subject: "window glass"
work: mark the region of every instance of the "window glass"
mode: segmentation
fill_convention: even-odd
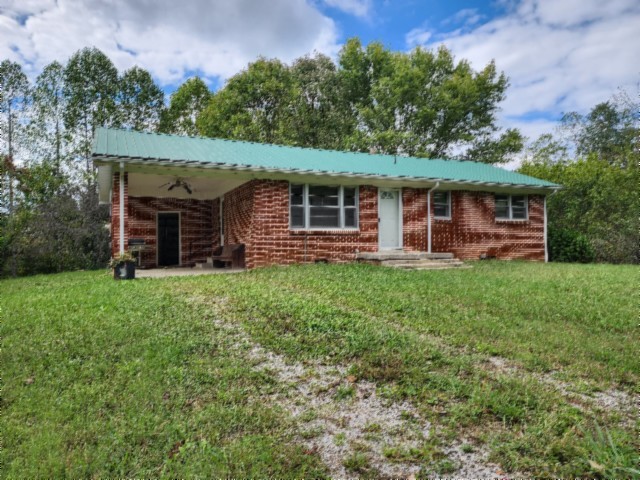
[[[332,206],[339,207],[339,187],[315,186],[309,186],[309,204],[311,207]]]
[[[310,227],[329,227],[336,228],[340,226],[339,221],[339,208],[323,207],[312,207],[309,209],[310,219]]]
[[[304,219],[304,208],[300,207],[292,206],[290,216],[291,214],[291,227],[300,228],[304,228],[305,224]]]
[[[509,195],[495,195],[495,214],[496,218],[503,218],[508,219],[510,218],[509,213]]]
[[[357,212],[356,208],[346,208],[344,212],[344,226],[347,228],[356,228],[357,226]]]
[[[450,218],[450,192],[434,192],[434,215],[437,217],[443,217]]]
[[[291,205],[303,205],[304,201],[304,185],[291,185]]]
[[[526,196],[511,196],[511,201],[512,219],[527,219],[527,213]]]
[[[290,226],[296,228],[304,228],[305,224],[304,217],[304,185],[296,185],[292,184],[290,187]]]
[[[354,188],[349,187],[345,187],[343,188],[344,196],[344,205],[345,207],[350,206],[356,206],[356,189]]]

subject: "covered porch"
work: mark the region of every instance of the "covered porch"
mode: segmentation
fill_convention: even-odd
[[[98,165],[100,203],[111,203],[112,255],[131,250],[138,258],[138,268],[145,269],[168,267],[190,268],[211,256],[213,249],[225,243],[224,194],[247,182],[250,178],[237,172],[214,171],[196,168],[158,167],[121,162]]]

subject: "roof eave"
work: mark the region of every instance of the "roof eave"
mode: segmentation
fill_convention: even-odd
[[[238,164],[230,164],[222,162],[205,162],[194,160],[178,160],[107,155],[94,153],[92,156],[93,160],[109,163],[124,161],[138,165],[151,163],[162,166],[184,167],[243,172],[270,173],[319,176],[324,177],[337,177],[354,178],[368,180],[380,180],[409,182],[414,183],[437,182],[455,185],[463,185],[483,186],[499,188],[529,189],[552,192],[561,189],[561,185],[541,185],[521,184],[448,179],[444,178],[396,176],[314,170],[292,169],[281,169],[270,167],[260,167]]]

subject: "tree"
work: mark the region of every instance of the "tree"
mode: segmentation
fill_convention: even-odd
[[[447,158],[460,155],[460,150],[467,153],[462,155],[471,160],[493,163],[505,162],[522,148],[522,137],[516,129],[501,133],[496,123],[498,104],[503,100],[508,83],[505,75],[497,72],[493,62],[476,73],[465,60],[455,63],[452,54],[443,46],[434,52],[418,48],[409,53],[391,52],[378,43],[373,43],[364,48],[357,39],[350,39],[339,55],[340,72],[350,104],[357,117],[358,128],[351,140],[352,148],[364,151],[372,148],[382,153],[404,154],[434,158]]]
[[[522,173],[558,183],[563,187],[558,193],[549,197],[547,202],[549,223],[549,232],[567,230],[583,235],[588,239],[595,252],[597,260],[614,263],[640,263],[640,223],[636,212],[640,212],[640,197],[638,187],[640,183],[640,171],[639,167],[625,168],[610,163],[594,154],[585,158],[565,163],[541,162],[526,162],[518,169]]]
[[[186,135],[197,135],[196,119],[201,112],[205,109],[211,97],[211,93],[204,82],[198,76],[187,80],[171,95],[170,104],[168,108],[162,112],[160,123],[158,129],[159,132]]]
[[[2,123],[0,127],[3,133],[2,160],[0,167],[0,214],[2,221],[3,232],[1,236],[2,248],[10,253],[11,259],[11,272],[14,277],[17,271],[17,261],[14,237],[19,228],[16,222],[15,209],[14,183],[17,169],[15,159],[17,142],[23,130],[24,116],[28,102],[29,82],[20,65],[5,59],[0,65],[0,110]]]
[[[89,188],[93,185],[94,172],[90,157],[91,147],[95,130],[98,126],[119,126],[117,111],[116,98],[118,91],[118,71],[109,58],[97,48],[85,48],[72,55],[64,71],[65,82],[64,93],[66,104],[64,115],[65,128],[69,131],[73,142],[73,152],[79,160],[84,161],[86,181]]]
[[[209,103],[198,119],[197,125],[201,135],[270,143],[290,143],[290,133],[288,128],[292,106],[295,96],[295,85],[290,71],[281,61],[261,58],[250,64],[247,69],[231,78],[222,90],[213,95]]]
[[[120,80],[118,100],[119,123],[122,127],[140,131],[149,131],[156,130],[164,107],[164,94],[154,81],[148,71],[138,67],[134,67],[124,72]]]
[[[64,67],[58,62],[53,62],[46,66],[37,78],[33,92],[33,115],[29,127],[29,143],[31,147],[33,158],[45,162],[50,162],[53,166],[53,175],[60,175],[62,165],[67,156],[65,149],[67,141],[65,137],[64,116],[67,105],[64,93],[65,85]]]
[[[640,130],[628,102],[614,100],[596,105],[586,116],[573,112],[564,116],[563,123],[557,135],[545,134],[527,148],[526,160],[520,168],[520,172],[557,183],[563,186],[562,190],[548,198],[549,233],[555,239],[576,239],[584,235],[595,252],[596,260],[617,263],[640,263],[640,220],[635,212],[640,211],[640,173],[639,156],[636,145]],[[619,98],[628,99],[624,92]]]
[[[345,138],[352,134],[356,126],[355,119],[349,110],[349,106],[345,99],[345,93],[338,74],[336,66],[328,56],[317,54],[312,57],[308,56],[297,59],[293,64],[290,69],[295,88],[295,97],[292,104],[289,129],[292,144],[317,148],[334,149],[342,149],[345,145]]]
[[[586,115],[582,115],[576,112],[571,112],[564,115],[562,121],[564,131],[575,144],[577,154],[583,156],[594,154],[610,163],[616,163],[626,167],[633,162],[633,158],[637,158],[636,144],[640,129],[638,125],[640,106],[637,102],[624,104],[624,98],[629,98],[622,96],[618,102],[609,101],[598,104]]]
[[[545,133],[526,147],[525,152],[525,162],[540,164],[541,163],[548,164],[561,163],[565,163],[569,161],[569,145],[565,142],[556,138],[550,133]]]
[[[1,140],[3,144],[2,149],[3,154],[9,157],[12,162],[15,159],[17,138],[21,133],[24,123],[23,121],[28,103],[28,98],[30,86],[27,78],[19,64],[4,59],[0,65],[0,108],[3,136]]]

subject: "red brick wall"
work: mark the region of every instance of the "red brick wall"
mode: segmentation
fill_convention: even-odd
[[[427,239],[427,189],[402,188],[403,218],[403,251],[413,251],[426,252],[428,248]]]
[[[205,261],[207,256],[210,256],[214,245],[213,212],[213,201],[209,200],[144,197],[129,197],[129,238],[144,238],[147,248],[142,255],[141,262],[144,267],[156,267],[157,224],[157,212],[180,212],[181,265],[187,266]]]
[[[328,230],[324,231],[302,231],[289,229],[289,189],[287,181],[252,180],[224,195],[223,213],[225,229],[225,243],[245,243],[247,266],[251,268],[275,264],[303,263],[323,259],[333,262],[354,261],[356,252],[373,252],[378,250],[378,192],[375,186],[359,186],[359,229],[355,231]],[[432,220],[432,252],[452,252],[460,259],[477,259],[482,254],[494,255],[502,259],[525,259],[544,260],[543,196],[529,195],[529,219],[525,221],[495,221],[494,193],[485,192],[456,191],[452,193],[452,220]],[[182,261],[184,265],[205,260],[213,247],[220,244],[219,200],[206,201],[131,197],[125,195],[125,241],[129,238],[144,238],[152,248],[143,255],[143,265],[150,267],[156,264],[156,212],[161,211],[181,211]],[[402,188],[403,244],[405,251],[427,251],[427,189]],[[112,247],[114,254],[118,252],[119,226],[119,197],[118,174],[115,173],[112,203]]]
[[[489,192],[452,191],[452,220],[432,220],[432,252],[451,252],[461,259],[478,259],[481,254],[489,254],[501,259],[521,259],[544,260],[544,197],[539,195],[528,195],[529,219],[525,221],[503,221],[495,219],[495,209],[494,194]],[[431,203],[433,215],[433,197]]]
[[[322,231],[308,231],[290,230],[289,225],[289,185],[287,181],[258,180],[251,183],[255,198],[251,240],[251,245],[247,247],[247,266],[250,268],[275,264],[286,264],[312,262],[322,259],[337,262],[353,261],[357,250],[361,252],[377,251],[378,244],[377,225],[377,188],[368,186],[359,186],[359,229],[355,231],[330,230]]]
[[[212,246],[216,247],[220,245],[221,234],[220,229],[220,199],[213,199],[212,202],[212,213],[211,211],[212,218]]]
[[[256,185],[260,181],[254,180],[248,182],[225,194],[223,203],[224,233],[224,244],[234,244],[241,243],[245,244],[245,250],[249,250],[252,243],[252,225],[254,214],[254,193]]]
[[[186,265],[205,261],[207,256],[211,255],[212,248],[219,243],[219,230],[213,228],[218,217],[219,207],[218,201],[205,200],[145,197],[128,197],[128,176],[125,172],[125,250],[129,250],[128,243],[129,238],[143,238],[148,246],[142,255],[141,262],[144,267],[156,267],[157,221],[157,212],[180,212],[181,244],[181,264]],[[115,173],[112,191],[112,214],[111,221],[112,243],[112,254],[116,255],[119,251],[119,173]]]

